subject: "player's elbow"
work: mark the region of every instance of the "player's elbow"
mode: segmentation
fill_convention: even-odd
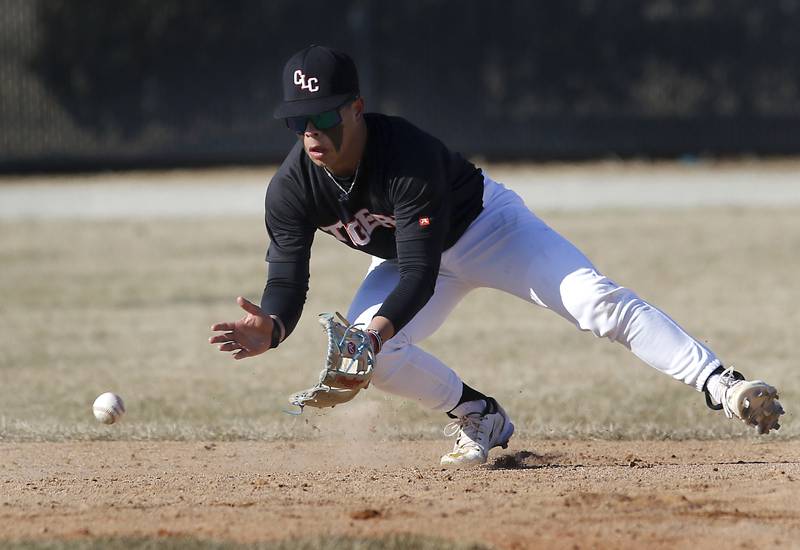
[[[414,289],[413,294],[414,299],[413,302],[417,307],[417,309],[422,309],[432,297],[435,291],[436,277],[434,276],[427,276],[409,285]]]

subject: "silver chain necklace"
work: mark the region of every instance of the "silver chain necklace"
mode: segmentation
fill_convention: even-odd
[[[328,167],[323,166],[324,171],[333,182],[336,186],[341,192],[339,199],[340,202],[344,202],[348,200],[350,192],[352,191],[357,181],[360,165],[360,161],[356,168],[354,176],[349,188],[346,190],[341,186],[335,177],[327,168]]]

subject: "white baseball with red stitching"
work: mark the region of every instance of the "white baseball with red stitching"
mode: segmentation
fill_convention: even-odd
[[[107,424],[112,424],[118,421],[125,412],[124,403],[120,396],[110,392],[106,392],[97,397],[93,404],[93,414],[98,421]]]

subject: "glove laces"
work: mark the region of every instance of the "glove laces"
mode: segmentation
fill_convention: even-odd
[[[359,328],[364,323],[356,323],[354,324],[349,324],[346,328],[339,344],[340,349],[345,347],[349,334],[354,340],[358,341],[356,352],[354,355],[354,359],[360,357],[369,347],[371,350],[371,343],[367,333]]]

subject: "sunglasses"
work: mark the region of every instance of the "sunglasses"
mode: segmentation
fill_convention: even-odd
[[[337,108],[314,115],[305,116],[289,117],[285,119],[286,126],[295,133],[299,135],[305,133],[309,120],[317,130],[327,130],[339,125],[342,121],[340,109],[349,103],[357,100],[357,96],[347,100]]]

